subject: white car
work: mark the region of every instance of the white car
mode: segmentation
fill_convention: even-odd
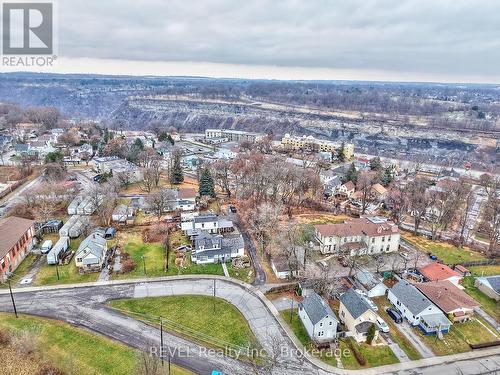
[[[385,321],[382,318],[378,317],[377,316],[376,322],[378,327],[381,332],[388,333],[389,331],[389,327]]]

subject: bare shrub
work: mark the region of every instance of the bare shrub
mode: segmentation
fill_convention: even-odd
[[[54,366],[51,364],[45,364],[34,374],[37,375],[65,375],[66,373],[58,368]]]
[[[9,345],[11,342],[11,335],[8,331],[4,330],[1,330],[0,333],[0,346],[4,347]]]
[[[23,355],[31,355],[35,353],[37,348],[37,338],[32,332],[24,331],[19,334],[13,337],[11,341],[14,350]]]

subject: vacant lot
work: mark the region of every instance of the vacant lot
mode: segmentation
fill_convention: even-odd
[[[473,276],[487,276],[500,275],[500,265],[490,265],[486,266],[478,266],[468,267],[468,268]]]
[[[197,265],[192,263],[190,259],[190,252],[186,252],[182,264],[176,265],[175,261],[176,257],[175,249],[181,245],[189,244],[187,238],[179,231],[175,232],[170,238],[171,248],[172,250],[169,255],[168,270],[166,270],[166,254],[161,243],[157,242],[151,243],[144,243],[139,232],[135,231],[126,233],[121,232],[119,235],[119,241],[124,244],[123,250],[131,256],[135,266],[132,271],[120,274],[113,274],[112,278],[116,279],[131,278],[150,277],[169,276],[187,274],[208,274],[223,275],[223,270],[221,264],[215,264]]]
[[[118,300],[111,301],[110,305],[118,310],[135,318],[155,325],[159,325],[161,315],[165,329],[174,332],[211,347],[223,348],[227,347],[236,348],[258,348],[258,343],[246,320],[239,310],[231,304],[220,298],[195,295],[186,295],[182,296],[156,297],[147,298]]]
[[[408,232],[402,232],[402,237],[415,246],[426,252],[430,252],[447,264],[461,264],[459,263],[486,259],[484,255],[478,252],[473,251],[467,247],[461,249],[448,243],[440,241],[432,241],[423,236],[416,236]]]
[[[0,313],[0,329],[8,331],[15,335],[20,335],[26,331],[36,342],[37,352],[33,355],[12,355],[2,356],[2,369],[11,368],[16,372],[5,372],[16,374],[33,374],[39,369],[42,363],[49,362],[69,374],[87,374],[118,375],[134,373],[138,363],[138,353],[134,350],[116,342],[80,329],[75,328],[65,323],[22,315],[17,319],[11,314]],[[173,365],[173,374],[182,375],[187,375],[192,373]],[[2,353],[6,350],[14,353],[12,349],[1,348]]]

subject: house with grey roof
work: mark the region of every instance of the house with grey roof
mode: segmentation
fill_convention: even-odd
[[[438,332],[447,333],[452,325],[450,321],[437,306],[432,303],[428,298],[413,285],[405,280],[401,280],[390,289],[388,293],[388,299],[409,323],[413,326],[418,326],[426,335],[435,334]]]
[[[344,323],[347,333],[346,335],[354,338],[358,342],[366,342],[368,331],[373,324],[375,327],[375,334],[374,339],[377,339],[378,335],[378,328],[376,322],[377,314],[364,298],[352,288],[340,296],[339,316],[340,320]]]
[[[337,335],[337,328],[339,321],[327,302],[317,294],[313,292],[299,304],[298,314],[309,336],[313,342],[320,343],[330,342],[336,339]]]
[[[366,292],[367,296],[372,298],[373,297],[384,296],[388,288],[384,284],[382,279],[376,276],[368,270],[360,269],[355,273],[354,278],[362,287]]]
[[[107,243],[105,239],[97,233],[93,233],[87,237],[82,241],[75,254],[75,262],[77,267],[86,271],[90,270],[93,271],[97,271],[101,269],[105,260],[107,251]]]
[[[500,301],[500,275],[494,275],[496,276],[484,277],[479,277],[475,279],[475,285],[478,289],[491,298],[495,299],[496,301]]]
[[[233,234],[224,236],[217,234],[212,234],[206,231],[203,231],[194,238],[194,248],[191,254],[191,259],[193,263],[198,264],[217,263],[230,262],[233,258],[245,255],[244,254],[244,242],[241,234]]]

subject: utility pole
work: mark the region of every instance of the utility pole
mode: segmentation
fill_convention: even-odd
[[[18,315],[16,306],[12,290],[11,285],[10,276],[8,276],[8,282],[10,294],[16,318],[18,318]]]
[[[164,366],[163,353],[163,326],[162,319],[160,316],[160,355],[162,366],[162,367]]]
[[[144,274],[147,275],[146,266],[145,260],[145,256],[141,256],[142,260],[143,260],[143,264]]]

